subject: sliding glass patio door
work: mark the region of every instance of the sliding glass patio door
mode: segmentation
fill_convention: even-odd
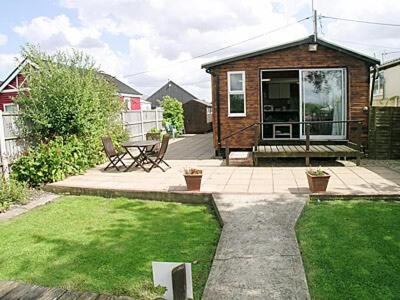
[[[300,72],[300,88],[301,92],[300,111],[300,117],[302,122],[313,121],[347,121],[346,110],[346,74],[345,69],[302,69]],[[325,122],[311,125],[311,138],[316,139],[345,139],[346,135],[346,123]],[[305,138],[305,126],[301,126],[302,138]]]

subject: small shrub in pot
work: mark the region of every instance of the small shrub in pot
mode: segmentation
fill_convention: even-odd
[[[309,169],[306,173],[308,181],[310,191],[314,193],[319,192],[325,192],[327,188],[330,177],[330,175],[320,167],[316,169]]]
[[[200,169],[192,168],[188,168],[184,170],[184,175],[188,191],[199,191],[201,187],[202,174],[202,170]]]

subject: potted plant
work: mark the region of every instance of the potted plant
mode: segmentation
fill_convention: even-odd
[[[306,173],[308,181],[310,191],[314,193],[317,192],[324,192],[326,191],[330,176],[327,172],[323,170],[321,166],[319,168],[315,169],[309,169]]]
[[[202,170],[200,169],[190,168],[186,168],[188,169],[184,169],[184,175],[188,191],[199,191],[201,186],[202,174]]]
[[[151,128],[146,134],[146,140],[161,140],[161,129],[155,128]]]

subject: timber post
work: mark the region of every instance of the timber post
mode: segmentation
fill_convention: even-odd
[[[306,166],[309,166],[310,164],[310,159],[309,155],[310,147],[310,138],[311,126],[310,124],[306,124],[305,127],[306,141],[306,145],[305,162]]]
[[[229,166],[229,152],[230,154],[229,145],[229,138],[227,139],[226,140],[225,146],[226,145],[225,149],[225,153],[226,165]]]
[[[358,149],[357,159],[356,161],[356,165],[359,166],[360,164],[360,158],[362,150],[362,122],[357,122],[356,140]]]

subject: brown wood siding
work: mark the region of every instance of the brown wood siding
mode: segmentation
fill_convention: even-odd
[[[338,51],[319,45],[317,52],[308,52],[308,45],[300,45],[292,48],[264,54],[257,56],[236,61],[213,67],[214,75],[219,77],[219,91],[216,90],[216,79],[212,78],[214,122],[213,130],[214,134],[214,147],[218,148],[218,135],[216,97],[217,91],[220,97],[220,105],[221,135],[222,139],[226,136],[246,126],[260,121],[260,71],[264,69],[334,68],[346,68],[347,72],[347,109],[348,119],[355,120],[361,120],[363,123],[363,144],[366,145],[368,136],[368,112],[362,111],[365,106],[369,107],[369,65],[364,61]],[[247,112],[246,117],[228,117],[227,71],[245,71],[246,83],[246,108]],[[231,138],[229,146],[233,148],[250,148],[254,140],[254,130],[248,130]],[[349,130],[348,136],[352,139],[354,130]]]
[[[193,100],[183,104],[184,116],[184,120],[185,132],[190,134],[199,133],[205,133],[211,131],[211,123],[207,123],[207,106],[197,101]]]

